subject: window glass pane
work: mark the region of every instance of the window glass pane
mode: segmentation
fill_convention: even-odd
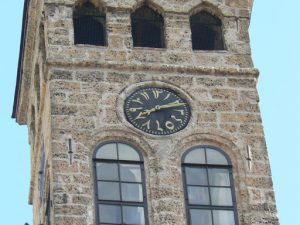
[[[190,163],[201,164],[205,164],[205,155],[204,148],[198,148],[196,149],[195,149],[189,152],[186,156],[184,160],[184,163]]]
[[[140,157],[138,153],[137,154],[136,150],[131,147],[131,146],[120,143],[118,144],[119,152],[119,160],[125,160],[140,161]]]
[[[137,182],[141,182],[141,166],[139,165],[124,164],[120,164],[120,169],[121,181]]]
[[[120,206],[112,205],[108,205],[100,204],[99,206],[99,210],[100,222],[102,223],[106,223],[121,224],[121,210]]]
[[[96,157],[98,159],[117,159],[117,152],[116,143],[111,143],[109,144],[104,145],[99,149],[97,150]]]
[[[114,163],[98,163],[96,164],[97,176],[98,180],[112,180],[117,181],[119,180],[118,173],[118,165]]]
[[[120,196],[119,183],[113,182],[98,182],[98,196],[99,200],[114,200],[118,201],[120,200]]]
[[[233,205],[232,198],[231,189],[229,188],[211,188],[211,191],[212,205],[221,206],[231,206]]]
[[[125,201],[142,202],[143,202],[143,193],[142,186],[141,184],[123,183],[121,184],[122,194],[122,200]]]
[[[122,208],[123,212],[123,223],[126,224],[140,225],[144,225],[145,224],[144,209],[143,207],[127,206],[125,206]]]
[[[207,205],[209,205],[209,195],[208,188],[206,187],[188,187],[188,199],[190,204]]]
[[[212,225],[212,222],[211,211],[209,210],[191,209],[190,211],[191,221],[191,225]]]
[[[207,164],[224,165],[228,165],[228,163],[226,157],[220,152],[216,150],[207,148],[206,150],[207,156]]]
[[[210,169],[208,170],[209,176],[209,184],[213,186],[230,186],[229,170],[227,169]]]
[[[235,225],[234,213],[233,211],[219,210],[213,210],[214,225]]]
[[[186,167],[185,169],[186,177],[186,181],[188,185],[207,185],[207,176],[206,169],[202,168],[196,168]]]

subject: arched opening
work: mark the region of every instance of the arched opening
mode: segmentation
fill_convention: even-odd
[[[110,142],[100,146],[95,152],[93,157],[96,200],[97,224],[134,224],[147,225],[147,203],[143,159],[140,153],[133,147],[127,144],[119,142]]]
[[[196,14],[192,15],[190,18],[190,22],[192,37],[192,44],[193,50],[224,50],[223,36],[222,31],[222,22],[220,19],[213,15],[205,11],[201,11]]]
[[[145,47],[160,48],[164,48],[164,21],[163,16],[153,10],[153,9],[146,5],[144,5],[131,14],[132,33],[133,41],[133,47]]]
[[[102,46],[106,45],[106,31],[105,27],[106,23],[106,17],[105,13],[96,8],[93,4],[88,1],[83,4],[76,7],[74,13],[73,17],[74,27],[74,40],[75,44],[80,44],[97,45]]]
[[[197,146],[187,151],[182,158],[182,168],[184,179],[184,188],[186,199],[187,219],[189,225],[217,225],[224,224],[237,225],[238,223],[236,209],[236,204],[234,186],[232,171],[232,166],[229,157],[221,150],[217,148],[209,146]]]

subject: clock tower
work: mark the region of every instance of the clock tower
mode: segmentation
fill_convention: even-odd
[[[29,201],[33,206],[34,225],[125,225],[279,225],[278,221],[270,168],[259,107],[259,99],[256,87],[259,73],[252,63],[248,31],[253,0],[31,0],[25,0],[21,46],[13,116],[19,124],[27,124],[31,149],[31,173]]]

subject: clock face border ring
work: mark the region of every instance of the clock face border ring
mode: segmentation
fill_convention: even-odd
[[[196,107],[193,99],[190,95],[186,93],[186,91],[178,87],[171,84],[160,81],[148,81],[144,82],[141,82],[129,85],[119,94],[117,101],[117,112],[118,118],[122,123],[122,124],[131,129],[139,133],[155,139],[163,139],[171,135],[177,135],[189,129],[188,127],[192,126],[196,121],[196,116],[192,113],[194,108]],[[139,129],[129,122],[126,117],[125,112],[124,105],[127,98],[137,91],[144,88],[149,88],[149,87],[153,88],[157,88],[170,90],[181,98],[185,100],[188,105],[190,113],[188,122],[183,128],[175,132],[163,135],[153,134],[143,131]]]

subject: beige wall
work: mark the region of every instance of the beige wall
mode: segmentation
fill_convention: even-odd
[[[181,155],[189,148],[198,145],[211,145],[222,148],[230,157],[233,162],[233,167],[240,224],[276,224],[276,210],[273,196],[271,176],[258,105],[258,98],[256,90],[256,77],[252,74],[224,74],[220,75],[204,74],[188,74],[180,75],[176,72],[130,71],[123,71],[112,69],[97,69],[81,67],[76,69],[66,68],[54,68],[49,71],[51,78],[49,82],[51,93],[52,113],[52,156],[53,188],[59,187],[54,196],[54,204],[55,214],[60,215],[57,224],[68,224],[61,221],[68,219],[80,219],[83,224],[92,224],[95,218],[94,211],[92,162],[91,158],[96,146],[105,141],[126,141],[136,146],[142,152],[145,159],[146,177],[150,224],[186,224],[181,173]],[[186,97],[191,104],[192,112],[192,118],[188,126],[183,130],[171,136],[159,137],[145,134],[132,126],[124,119],[123,104],[125,98],[136,89],[144,86],[156,86],[172,88]],[[68,138],[72,138],[75,148],[74,163],[69,166],[68,149]],[[253,157],[251,171],[248,166],[247,145],[251,146]],[[60,202],[64,195],[68,196],[68,202]],[[86,218],[91,222],[86,223]]]

